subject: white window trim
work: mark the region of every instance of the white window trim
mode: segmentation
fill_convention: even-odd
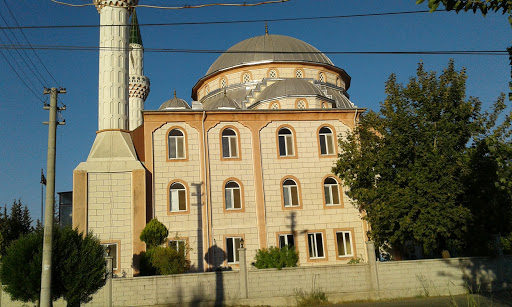
[[[291,246],[295,246],[295,236],[293,234],[289,233],[287,234],[279,234],[279,238],[278,245],[279,243],[279,248],[283,248],[285,246],[281,246],[281,237],[284,237],[285,245],[286,246],[290,246],[289,243],[288,236],[290,236],[292,237],[292,241],[293,245]]]
[[[293,131],[288,128],[282,128],[279,130],[286,129],[292,133],[290,134],[282,134],[278,131],[278,141],[279,149],[278,147],[279,155],[282,157],[290,157],[295,156],[294,152],[295,150],[293,140],[294,142],[293,136],[294,138]],[[285,153],[284,155],[281,155],[280,147],[281,137],[283,138]],[[291,143],[290,147],[292,152],[288,152],[289,143]]]
[[[336,253],[339,259],[340,258],[349,257],[353,257],[354,255],[353,250],[354,252],[354,249],[352,245],[352,240],[353,240],[351,231],[336,231],[336,239],[335,237],[338,247]],[[343,242],[344,245],[342,246],[346,246],[345,235],[347,232],[349,235],[349,244],[351,251],[351,253],[349,254],[341,255],[340,256],[339,251],[338,234],[342,234]]]
[[[175,128],[170,131],[169,130],[168,139],[168,159],[171,160],[185,159],[186,154],[185,143],[185,136],[183,131],[177,128]],[[172,141],[175,145],[175,151],[174,153],[176,157],[171,157],[171,148],[170,144]],[[183,151],[183,155],[181,158],[179,155],[179,140],[181,139],[183,148],[182,153]],[[180,136],[171,136],[170,133],[175,130],[176,130],[183,134]]]
[[[221,143],[222,150],[222,154],[223,158],[228,158],[226,159],[235,158],[239,158],[238,138],[238,134],[233,129],[227,128],[222,131],[222,133],[226,130],[234,131],[235,135],[221,135],[222,137],[222,145]],[[228,143],[228,148],[229,156],[224,156],[224,152],[223,148],[224,144],[224,139],[226,139]],[[235,141],[235,145],[236,155],[232,155],[232,149],[233,151],[232,144],[232,139],[236,140]]]
[[[226,262],[229,264],[237,264],[239,263],[239,259],[237,259],[236,241],[236,239],[240,240],[241,241],[242,239],[242,237],[226,237],[226,251],[227,249],[226,256]],[[233,254],[233,262],[229,262],[229,255],[228,244],[228,240],[232,240],[232,246],[233,250],[231,251]],[[241,246],[241,242],[240,243]]]
[[[309,254],[309,259],[324,259],[325,257],[325,239],[323,236],[323,232],[311,232],[313,233],[308,233],[308,252],[311,251],[313,252]],[[318,256],[317,243],[317,236],[319,233],[322,239],[322,248],[323,256]],[[311,237],[313,242],[311,242],[310,237],[311,234],[313,236]],[[314,248],[310,248],[312,243]]]
[[[323,155],[334,155],[335,153],[333,141],[334,143],[334,140],[333,133],[331,128],[327,127],[322,127],[319,129],[326,128],[330,130],[330,133],[320,133],[319,131],[319,138],[321,139],[323,138],[325,146],[325,152],[327,153],[322,153],[322,146],[320,141],[320,154]],[[329,152],[329,148],[328,144],[330,143],[331,145],[331,152]],[[329,136],[331,140],[329,141]]]
[[[172,212],[186,212],[188,208],[187,197],[187,190],[185,186],[185,185],[180,182],[175,182],[170,185],[169,190],[169,198],[170,196],[169,205],[169,211]],[[179,198],[179,191],[184,191],[185,193],[184,192],[185,209],[181,210],[179,208],[180,199]],[[173,198],[172,194],[175,194],[177,197],[177,210],[173,210]],[[172,186],[177,183],[183,186],[183,188],[174,188],[173,190]]]
[[[180,252],[179,251],[180,242],[181,243],[183,243],[184,249],[184,254],[186,257],[187,251],[187,240],[181,239],[173,239],[168,241],[168,246],[172,248],[171,244],[172,242],[176,242],[176,251]]]
[[[339,191],[340,191],[339,183],[338,182],[335,178],[329,177],[324,180],[324,193],[326,192],[325,189],[326,191],[325,187],[327,187],[327,190],[330,202],[328,203],[326,199],[326,206],[336,206],[341,204],[340,195]],[[337,190],[338,198],[338,203],[334,203],[333,190],[333,186],[335,186]],[[335,183],[327,183],[326,185],[325,181],[329,178],[331,178],[337,182]]]
[[[231,201],[230,206],[232,207],[228,208],[227,199],[226,197],[225,202],[225,209],[228,210],[241,210],[242,208],[242,201],[241,188],[239,183],[235,181],[228,181],[225,186],[228,184],[232,182],[236,183],[238,187],[231,187],[227,188],[225,187],[225,192],[229,192],[231,197],[230,198]],[[240,208],[235,208],[234,205],[235,205],[234,198],[234,191],[237,190],[238,190],[239,195],[240,199]]]
[[[283,180],[282,186],[283,192],[283,204],[285,208],[296,207],[300,207],[299,190],[299,189],[298,185],[296,181],[290,178],[285,178],[287,179]],[[290,188],[295,187],[297,195],[296,196],[297,200],[297,204],[293,205],[292,189]],[[284,182],[288,181],[289,180],[294,181],[294,185],[284,185]],[[287,194],[289,202],[290,202],[287,206],[286,202],[286,198],[287,199],[284,194]]]

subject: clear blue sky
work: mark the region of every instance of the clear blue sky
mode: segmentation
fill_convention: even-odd
[[[471,13],[438,12],[420,14],[281,22],[269,22],[269,33],[292,36],[307,42],[322,51],[411,51],[454,50],[503,50],[511,44],[512,32],[506,17],[500,14],[490,14],[486,17]],[[0,55],[0,205],[11,205],[13,200],[19,198],[29,207],[34,220],[40,217],[40,170],[46,167],[48,131],[42,122],[48,120],[48,112],[42,109],[42,104],[19,80]],[[453,57],[457,68],[467,67],[467,94],[479,97],[488,107],[502,91],[508,93],[510,70],[507,56],[433,55],[328,55],[335,65],[344,69],[352,78],[352,84],[348,92],[356,106],[377,109],[384,97],[384,85],[390,73],[396,73],[402,83],[414,75],[419,61],[423,61],[427,70],[441,71]],[[98,51],[68,51],[40,50],[38,54],[60,85],[67,88],[67,94],[59,96],[68,108],[63,113],[67,125],[58,127],[57,140],[56,192],[72,190],[72,171],[80,162],[85,161],[94,139],[97,126]],[[366,1],[330,0],[292,0],[286,3],[251,7],[213,7],[196,9],[170,10],[143,8],[137,10],[140,23],[199,22],[208,21],[268,19],[377,13],[420,10],[427,9],[426,5],[415,5],[415,0]],[[151,79],[151,92],[146,102],[145,109],[156,109],[177,90],[178,96],[190,102],[191,88],[219,55],[215,54],[145,53],[145,75]],[[264,23],[242,23],[242,24],[141,27],[145,48],[168,48],[224,50],[243,39],[264,34]],[[99,23],[99,15],[93,6],[77,8],[57,4],[47,0],[27,1],[5,0],[22,26],[51,25],[94,25]],[[71,29],[27,29],[23,31],[33,45],[98,46],[98,28],[75,28]],[[211,3],[205,0],[173,1],[141,0],[139,4],[174,5]],[[33,84],[32,89],[42,98],[43,86],[26,70]],[[14,24],[4,2],[0,0],[0,12],[10,25]],[[77,4],[93,2],[82,0],[63,0]],[[51,86],[57,86],[44,71],[45,78]],[[5,42],[6,32],[0,30],[0,36]],[[31,51],[27,51],[33,61],[38,64]],[[16,31],[19,41],[24,38]],[[235,0],[216,0],[225,3]],[[0,26],[5,25],[0,17]]]

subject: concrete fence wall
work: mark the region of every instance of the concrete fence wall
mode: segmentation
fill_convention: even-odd
[[[259,270],[251,267],[247,270],[146,277],[122,278],[113,278],[112,297],[114,306],[142,306],[159,305],[163,306],[204,305],[212,305],[216,302],[223,302],[227,304],[288,306],[295,305],[295,292],[301,290],[309,292],[313,289],[318,289],[326,293],[332,302],[349,300],[425,296],[468,294],[468,288],[475,292],[482,292],[502,290],[512,285],[512,256],[493,258],[460,258],[367,263],[348,265],[337,265]],[[86,306],[106,306],[106,287],[103,287]],[[2,306],[22,306],[21,302],[10,302],[8,295],[4,294],[2,298]],[[53,306],[65,306],[61,301]],[[247,287],[247,293],[244,289],[245,282]],[[372,273],[377,277],[372,279]]]

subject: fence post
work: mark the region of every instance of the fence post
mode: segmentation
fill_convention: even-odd
[[[239,273],[240,281],[240,292],[239,294],[242,299],[248,298],[248,278],[247,274],[246,253],[246,248],[242,247],[238,249],[239,253],[239,263],[240,269]]]
[[[105,306],[112,307],[112,292],[113,262],[113,257],[109,256],[106,257],[106,268],[107,272],[106,276],[105,295]]]
[[[378,299],[379,297],[379,286],[377,270],[377,264],[375,252],[375,246],[373,241],[366,242],[369,268],[370,291],[370,295],[372,299]]]

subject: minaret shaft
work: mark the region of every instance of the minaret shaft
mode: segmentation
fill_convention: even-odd
[[[124,130],[128,129],[128,71],[129,60],[127,56],[128,44],[128,25],[129,11],[126,7],[112,6],[103,6],[100,10],[100,41],[99,64],[99,96],[98,105],[99,109],[98,118],[98,130],[113,129],[120,129]]]

